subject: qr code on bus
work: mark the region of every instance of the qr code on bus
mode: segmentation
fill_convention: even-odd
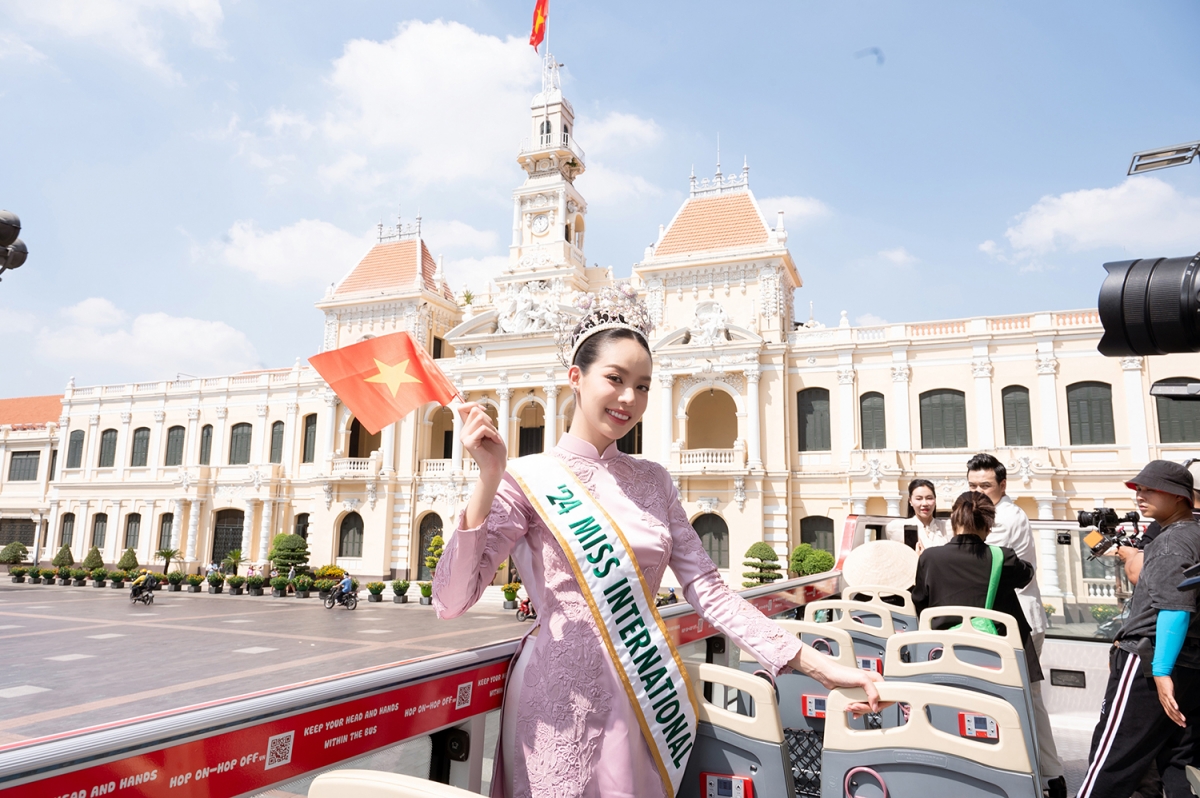
[[[294,731],[289,732],[273,736],[268,739],[268,748],[265,769],[267,770],[291,763]]]
[[[455,710],[460,710],[470,706],[472,695],[472,688],[473,686],[471,682],[458,685],[455,706]]]

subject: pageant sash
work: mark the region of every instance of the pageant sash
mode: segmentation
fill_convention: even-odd
[[[566,553],[619,675],[670,797],[676,794],[695,740],[698,709],[682,662],[655,607],[655,597],[647,585],[635,557],[619,527],[566,465],[548,455],[539,454],[508,461],[507,467]]]

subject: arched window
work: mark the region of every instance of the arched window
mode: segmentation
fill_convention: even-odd
[[[430,433],[428,458],[434,460],[441,459],[450,460],[453,456],[453,411],[445,407],[441,407],[434,410],[430,416]]]
[[[724,391],[710,389],[696,394],[691,400],[687,409],[687,441],[689,449],[733,449],[737,434],[737,408],[732,396]]]
[[[362,517],[357,512],[350,512],[343,519],[340,526],[339,535],[338,558],[358,558],[362,556],[363,534],[364,527]]]
[[[144,426],[133,431],[130,464],[131,467],[146,467],[148,460],[150,430]]]
[[[69,438],[66,468],[74,469],[81,467],[83,451],[84,437],[84,432],[81,430],[75,430],[70,433]]]
[[[1068,386],[1066,390],[1070,440],[1072,446],[1080,445],[1113,444],[1115,440],[1112,405],[1111,388],[1110,384],[1099,382],[1080,382]]]
[[[248,423],[234,424],[231,430],[229,457],[229,465],[241,465],[249,463],[252,438],[252,425]]]
[[[862,435],[861,449],[886,449],[885,403],[884,396],[877,392],[870,392],[862,395],[860,399],[860,412]]]
[[[182,465],[185,440],[185,428],[177,425],[169,428],[167,434],[167,444],[164,465],[169,466],[177,466]]]
[[[294,534],[295,534],[307,540],[308,535],[310,514],[306,513],[301,513],[296,515],[294,523]]]
[[[829,392],[823,388],[809,388],[797,393],[798,425],[798,447],[800,452],[815,451],[831,451],[831,436]]]
[[[173,527],[173,513],[164,513],[160,518],[160,527],[158,539],[158,550],[163,550],[172,548]]]
[[[624,453],[634,455],[642,454],[642,432],[643,424],[639,420],[629,432],[617,441],[618,450]]]
[[[552,128],[550,120],[544,120],[539,124],[540,141],[540,145],[543,146],[549,145],[551,141],[551,132]]]
[[[821,516],[807,516],[801,519],[801,543],[809,543],[813,548],[822,549],[834,554],[834,523],[832,518]]]
[[[126,524],[124,544],[124,548],[137,548],[140,537],[140,530],[141,516],[137,513],[132,513],[126,516]]]
[[[352,422],[350,432],[348,444],[348,457],[367,458],[375,451],[379,449],[381,444],[381,431],[373,434],[364,429],[356,417]]]
[[[728,527],[724,519],[714,513],[706,513],[697,517],[693,523],[694,528],[700,538],[706,552],[718,568],[729,568],[729,540]]]
[[[303,434],[303,446],[302,463],[311,463],[315,461],[316,432],[317,432],[317,414],[309,414],[304,417]]]
[[[242,548],[242,537],[245,520],[244,511],[233,509],[226,509],[218,512],[215,519],[213,537],[213,546],[210,561],[220,564],[231,551]],[[242,552],[245,557],[249,552]]]
[[[919,398],[921,427],[922,449],[960,448],[967,447],[965,395],[962,391],[943,389],[922,393]]]
[[[569,146],[569,126],[564,123],[562,127],[562,142],[563,146]]]
[[[61,531],[61,541],[60,545],[69,547],[73,545],[73,541],[75,522],[75,513],[65,513],[62,518]]]
[[[426,581],[432,579],[432,574],[424,559],[428,554],[433,537],[441,535],[443,530],[443,521],[439,515],[431,512],[423,517],[420,523],[417,571],[419,580]]]
[[[101,434],[101,439],[98,466],[102,468],[109,468],[114,467],[117,442],[117,431],[114,429],[106,429]]]
[[[519,418],[519,446],[518,457],[542,452],[544,448],[545,420],[543,407],[535,402],[531,402],[522,408]]]
[[[199,463],[202,465],[209,465],[211,461],[211,452],[213,436],[213,426],[211,424],[202,426],[201,432],[200,441]]]
[[[1006,446],[1032,446],[1032,437],[1029,393],[1026,387],[1018,385],[1013,385],[1003,388],[1002,393],[1002,408],[1004,425],[1005,441]]]
[[[283,421],[277,421],[272,424],[271,431],[270,457],[269,462],[273,464],[282,464],[285,425]]]
[[[103,549],[105,544],[107,527],[107,515],[104,513],[98,513],[93,520],[92,546]]]
[[[1200,401],[1163,396],[1155,397],[1158,419],[1159,437],[1160,443],[1200,442]],[[1158,381],[1155,385],[1184,385],[1199,381],[1193,378],[1181,377]]]

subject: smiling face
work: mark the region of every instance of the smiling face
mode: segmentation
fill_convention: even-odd
[[[920,486],[915,488],[909,498],[910,505],[912,506],[916,517],[920,519],[923,523],[928,524],[932,518],[936,509],[936,499],[933,490],[926,486]]]
[[[624,437],[641,418],[646,409],[652,374],[652,362],[649,354],[640,342],[627,338],[616,338],[601,342],[596,359],[585,369],[573,364],[568,372],[568,379],[576,398],[576,407],[570,430],[571,434],[590,442],[601,454],[610,443]]]

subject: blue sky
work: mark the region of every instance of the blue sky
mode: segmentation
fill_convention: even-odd
[[[453,288],[476,287],[506,260],[512,190],[523,177],[515,161],[539,79],[539,60],[526,43],[533,2],[264,3],[253,0],[0,0],[0,99],[4,112],[0,206],[20,213],[31,257],[0,283],[0,397],[59,392],[71,375],[82,385],[288,365],[320,348],[321,316],[311,305],[361,257],[380,218],[423,216],[426,242],[446,258]],[[948,318],[1094,306],[1105,260],[1190,253],[1200,249],[1200,166],[1184,167],[1129,181],[1124,175],[1131,152],[1200,138],[1197,2],[919,3],[898,2],[650,3],[551,0],[551,37],[589,168],[577,184],[589,200],[588,258],[624,276],[685,198],[689,171],[712,174],[718,133],[725,173],[749,160],[752,187],[769,217],[784,208],[790,247],[805,283],[796,298],[797,311],[833,325],[842,309],[857,323]]]

